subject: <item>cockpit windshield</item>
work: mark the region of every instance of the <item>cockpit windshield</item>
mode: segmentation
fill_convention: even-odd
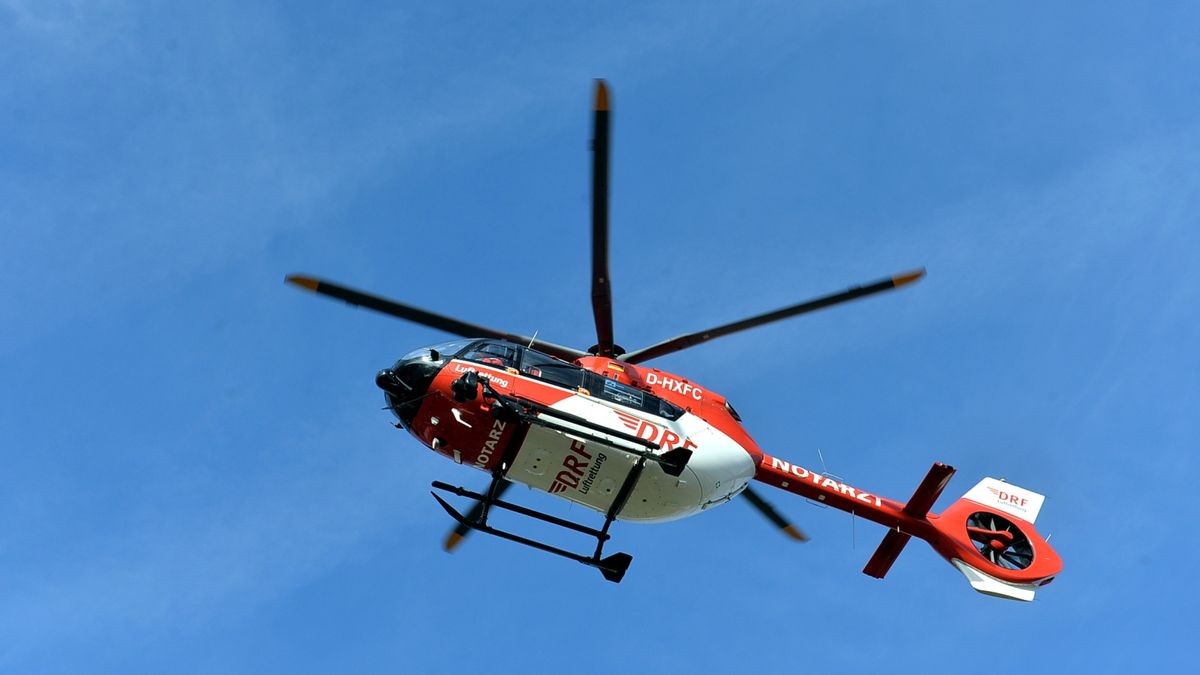
[[[515,368],[518,361],[520,347],[514,344],[499,342],[484,342],[471,346],[460,358],[500,368]]]
[[[424,347],[411,351],[400,358],[401,363],[402,362],[426,356],[432,357],[432,353],[436,352],[439,358],[431,360],[444,360],[454,358],[466,347],[476,341],[465,339],[460,339],[436,344],[428,347]]]

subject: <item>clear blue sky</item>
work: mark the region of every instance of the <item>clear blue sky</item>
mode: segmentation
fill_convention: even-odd
[[[0,608],[0,672],[936,672],[1056,672],[1179,669],[1192,657],[1197,465],[1200,341],[1197,215],[1200,211],[1200,11],[1193,2],[1031,3],[962,2],[596,3],[156,3],[0,1]],[[903,500],[935,459],[959,468],[938,509],[990,474],[1049,495],[1038,523],[1066,561],[1064,574],[1030,606],[982,597],[924,544],[913,542],[883,583],[860,574],[882,531],[778,492],[770,498],[814,537],[802,546],[782,538],[741,502],[666,526],[618,526],[614,547],[636,558],[624,583],[505,542],[476,537],[451,557],[438,548],[449,522],[427,493],[432,479],[482,486],[485,477],[439,459],[390,425],[372,375],[398,355],[446,336],[286,288],[285,273],[310,272],[484,323],[586,348],[592,341],[587,272],[589,94],[599,75],[614,86],[612,257],[617,338],[629,349],[924,264],[930,275],[912,288],[719,341],[657,362],[730,397],[768,453],[832,470],[853,484]]]

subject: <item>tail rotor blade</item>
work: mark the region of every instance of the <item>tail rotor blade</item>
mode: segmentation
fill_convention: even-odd
[[[808,541],[809,537],[778,513],[774,507],[751,488],[747,486],[742,493],[751,504],[757,510],[792,539],[802,542]]]
[[[866,296],[900,287],[913,282],[924,276],[924,269],[917,269],[861,286],[852,287],[846,290],[717,327],[680,336],[626,354],[621,358],[630,363],[639,363],[697,345],[713,339],[828,307]]]
[[[589,351],[604,356],[611,356],[619,352],[614,344],[611,290],[608,260],[608,237],[610,108],[608,87],[604,80],[597,80],[594,101],[594,118],[592,146],[592,272],[591,298],[598,343]]]

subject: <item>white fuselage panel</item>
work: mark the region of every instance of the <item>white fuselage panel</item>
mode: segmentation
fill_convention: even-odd
[[[749,453],[727,436],[698,417],[686,413],[675,421],[634,412],[590,397],[575,395],[560,401],[554,408],[623,433],[637,436],[663,445],[662,452],[678,447],[688,447],[694,451],[686,469],[678,478],[666,474],[656,462],[648,462],[619,515],[620,520],[651,522],[682,518],[726,501],[742,490],[754,474],[755,468]],[[595,433],[565,433],[533,424],[506,474],[508,478],[604,513],[610,509],[624,481],[637,462],[638,457],[624,448],[636,447],[615,437],[598,440]]]

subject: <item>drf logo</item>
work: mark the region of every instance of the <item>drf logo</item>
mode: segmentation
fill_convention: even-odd
[[[682,440],[682,447],[689,449],[695,449],[699,446],[689,438],[682,438],[675,432],[629,414],[613,410],[623,425],[638,437],[660,445],[663,450],[669,450],[677,446]]]
[[[1027,506],[1028,499],[1015,494],[1012,494],[994,487],[986,488],[1000,501],[1017,507],[1023,509]]]
[[[569,488],[578,488],[581,480],[592,459],[592,455],[587,452],[585,444],[578,440],[572,440],[570,447],[571,452],[564,457],[562,462],[563,470],[559,471],[549,489],[550,494],[557,494],[565,491]]]

